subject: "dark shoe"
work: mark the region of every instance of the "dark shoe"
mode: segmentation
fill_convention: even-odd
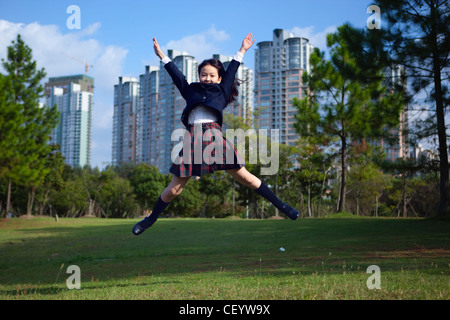
[[[292,220],[296,220],[299,216],[299,211],[294,208],[293,208],[286,204],[284,204],[282,208],[280,210],[285,214]]]
[[[153,224],[154,223],[149,221],[149,217],[146,217],[146,218],[142,220],[135,225],[132,230],[133,234],[136,235],[136,236],[141,234],[147,229],[153,225]]]

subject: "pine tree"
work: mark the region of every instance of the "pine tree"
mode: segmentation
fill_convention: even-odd
[[[311,69],[310,73],[304,72],[303,80],[308,89],[308,93],[306,97],[300,100],[294,98],[294,103],[298,109],[295,126],[299,134],[305,138],[309,138],[311,142],[329,146],[335,145],[340,151],[340,190],[337,211],[341,212],[345,210],[346,195],[346,185],[348,165],[348,151],[352,143],[380,135],[385,132],[387,127],[395,127],[399,122],[401,110],[404,106],[403,95],[401,91],[388,91],[384,84],[384,70],[386,66],[382,63],[383,59],[374,59],[379,53],[379,45],[374,38],[366,34],[364,30],[358,30],[346,24],[338,28],[336,33],[327,35],[327,45],[330,51],[330,59],[325,59],[325,53],[316,48],[310,59]]]
[[[45,168],[45,157],[51,152],[51,147],[48,143],[51,132],[57,123],[58,113],[55,106],[51,107],[41,106],[39,100],[43,96],[44,90],[41,82],[46,74],[44,69],[37,70],[37,63],[32,58],[32,51],[23,41],[19,34],[16,39],[7,49],[7,58],[2,60],[4,69],[8,72],[8,77],[3,77],[4,85],[7,89],[1,94],[0,103],[3,109],[0,113],[9,112],[9,116],[2,118],[0,132],[5,139],[1,139],[0,161],[2,169],[0,173],[8,182],[8,192],[6,204],[6,213],[10,210],[11,205],[10,198],[11,183],[29,186],[31,191],[30,196],[34,197],[35,187],[42,182],[48,169]]]
[[[439,146],[440,174],[440,196],[439,215],[449,215],[449,170],[446,127],[445,120],[445,111],[450,101],[449,81],[450,69],[450,0],[378,0],[374,2],[380,7],[382,16],[382,25],[385,26],[386,33],[385,38],[387,50],[391,52],[391,58],[393,62],[404,66],[407,70],[413,94],[426,93],[426,101],[434,106],[435,112],[431,113],[430,117],[420,124],[426,124],[427,128],[418,128],[417,135],[423,137],[438,136]]]

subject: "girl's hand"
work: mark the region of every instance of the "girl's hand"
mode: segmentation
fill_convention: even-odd
[[[156,40],[156,38],[153,38],[154,50],[156,55],[161,59],[163,59],[165,56],[163,52],[162,52],[158,43]]]
[[[253,36],[250,32],[245,38],[242,43],[242,45],[239,51],[244,54],[245,54],[246,51],[252,46],[255,41],[256,40],[252,40],[253,38]]]

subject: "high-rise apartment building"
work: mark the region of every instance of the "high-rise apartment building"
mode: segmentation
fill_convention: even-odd
[[[295,116],[297,109],[293,105],[293,97],[302,98],[304,88],[302,82],[302,76],[304,71],[309,71],[310,67],[309,62],[309,58],[313,48],[308,39],[295,36],[286,30],[278,29],[273,30],[273,37],[272,41],[265,41],[257,43],[257,47],[255,50],[255,84],[254,88],[255,100],[255,108],[257,120],[260,129],[278,129],[280,136],[280,143],[294,145],[296,141],[299,137],[294,128]]]
[[[369,142],[374,145],[382,148],[388,160],[395,161],[400,158],[409,158],[411,155],[408,133],[409,123],[409,115],[408,106],[406,105],[402,110],[400,114],[399,125],[395,128],[390,129],[388,133],[389,135],[389,139],[373,139]],[[391,90],[395,90],[395,86],[398,85],[406,87],[407,85],[405,75],[406,71],[404,67],[400,66],[394,66],[396,67],[389,68],[385,70],[385,78],[384,85]]]
[[[137,163],[144,162],[156,166],[163,174],[167,174],[172,161],[171,157],[172,149],[179,141],[172,141],[172,134],[176,129],[185,128],[180,119],[185,106],[185,101],[162,64],[158,67],[146,66],[145,73],[139,76],[139,81],[134,78],[119,78],[119,84],[115,86],[113,136],[113,164],[126,163]],[[253,91],[252,71],[241,65],[236,76],[243,81],[239,87],[240,93],[238,99],[224,111],[242,117],[247,118],[251,116]],[[184,75],[189,83],[199,81],[198,74],[198,61],[186,52],[174,50],[168,50],[167,56],[173,61]],[[218,55],[213,56],[221,60],[226,68],[232,58]]]
[[[76,75],[72,76],[58,77],[49,78],[49,82],[45,84],[46,102],[47,105],[56,105],[60,115],[60,120],[58,126],[52,131],[52,142],[60,145],[61,152],[65,159],[66,163],[72,166],[77,166],[82,167],[86,165],[90,165],[91,155],[91,143],[92,121],[93,101],[94,79],[85,75]]]
[[[135,163],[136,157],[136,122],[139,97],[139,83],[137,79],[132,77],[119,77],[119,84],[114,86],[114,105],[113,128],[112,159],[112,164],[115,165],[123,163]]]
[[[280,143],[294,145],[299,137],[294,128],[295,116],[297,109],[293,105],[293,97],[302,98],[305,88],[302,83],[303,71],[310,71],[309,57],[314,48],[306,38],[296,37],[288,31],[280,29],[274,29],[272,41],[259,42],[255,51],[255,103],[256,119],[260,129],[280,129]],[[408,110],[406,105],[400,116],[400,123],[398,127],[390,130],[389,135],[393,138],[389,140],[383,139],[372,139],[371,143],[381,147],[385,151],[387,158],[393,160],[408,157],[409,151],[409,146],[407,133],[408,121]],[[387,78],[385,85],[389,88],[394,88],[394,84],[406,85],[406,83],[398,83],[404,79],[403,74],[405,70],[399,66],[386,70]]]
[[[136,162],[139,163],[141,162],[150,163],[150,155],[156,152],[154,143],[152,143],[155,134],[159,129],[160,124],[157,120],[159,116],[158,112],[159,88],[159,68],[152,66],[146,66],[144,74],[140,75],[139,82],[139,101],[137,110],[136,129]]]
[[[226,107],[224,111],[224,114],[228,113],[234,116],[242,118],[249,124],[253,116],[253,70],[245,66],[243,61],[236,74],[236,78],[240,84],[238,87],[239,94],[235,101],[231,104]],[[212,57],[219,60],[223,63],[225,70],[232,60],[232,57],[227,56],[223,55],[215,54]]]

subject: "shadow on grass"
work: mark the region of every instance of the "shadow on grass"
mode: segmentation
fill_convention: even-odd
[[[63,287],[59,285],[53,285],[46,287],[37,287],[28,285],[24,288],[20,288],[9,290],[0,290],[0,295],[4,295],[12,297],[29,296],[33,295],[38,296],[55,295],[62,294],[66,295],[69,289],[67,287]],[[182,283],[179,281],[152,281],[148,282],[144,282],[125,284],[124,283],[114,284],[95,285],[89,284],[86,286],[82,286],[81,290],[111,289],[109,288],[133,288],[150,286],[157,285],[171,284]],[[72,290],[78,290],[77,288]]]

